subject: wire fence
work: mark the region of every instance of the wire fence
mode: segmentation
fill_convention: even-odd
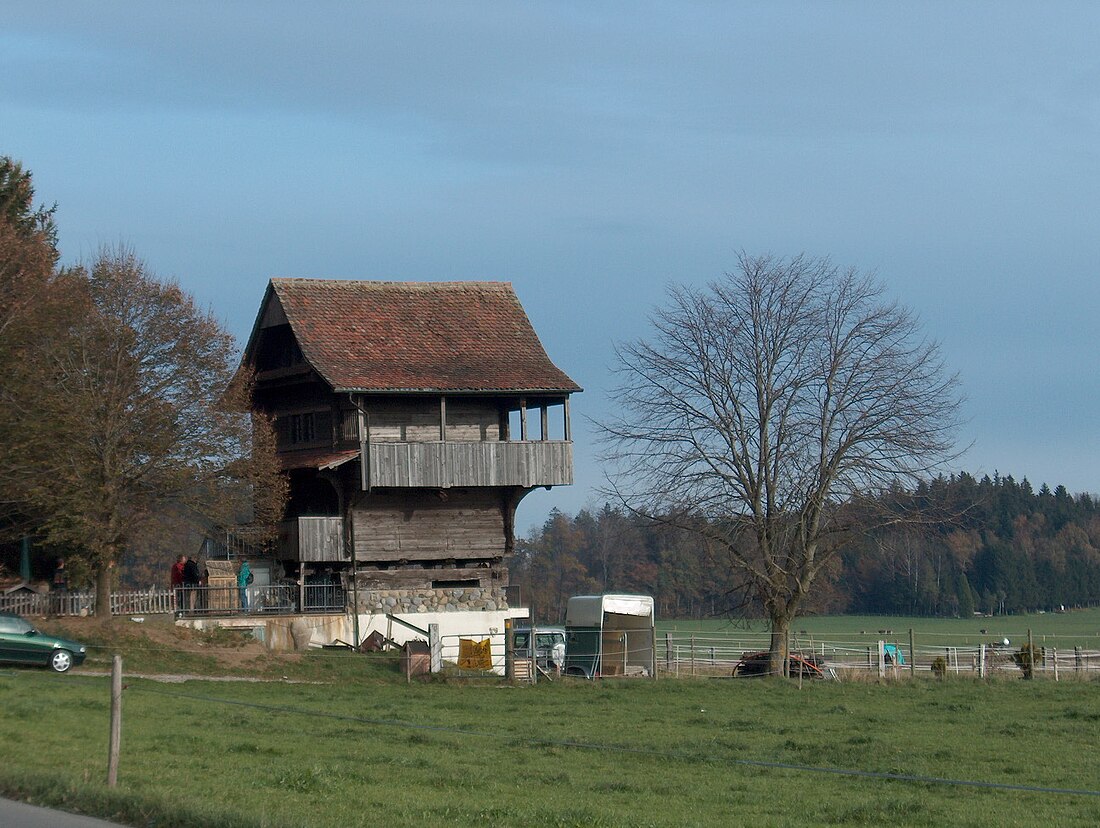
[[[872,642],[857,642],[841,639],[792,639],[790,647],[791,660],[790,675],[797,675],[801,669],[806,675],[840,678],[906,678],[918,675],[993,677],[1000,675],[1019,677],[1026,672],[1027,658],[1020,655],[1027,645],[1014,646],[996,642],[949,645],[919,643],[919,633],[914,633],[912,644],[908,636],[878,639]],[[662,675],[676,677],[758,676],[770,673],[763,656],[771,645],[768,634],[735,633],[680,634],[666,633],[659,638],[657,662]],[[1100,678],[1100,650],[1069,644],[1060,647],[1049,644],[1035,645],[1032,670],[1035,675],[1059,680],[1073,678]]]
[[[1100,796],[1100,790],[1093,788],[1057,787],[1008,781],[995,781],[865,769],[824,764],[811,764],[741,756],[716,755],[708,751],[682,751],[658,748],[645,744],[608,743],[593,739],[555,739],[526,734],[520,735],[506,729],[463,727],[428,721],[387,718],[278,703],[252,701],[245,698],[227,698],[201,692],[184,692],[159,688],[147,683],[123,683],[121,658],[115,655],[111,678],[111,761],[117,771],[121,739],[113,739],[116,732],[121,736],[121,712],[123,692],[147,694],[181,701],[188,700],[231,709],[248,708],[267,713],[275,713],[309,722],[336,720],[374,729],[389,728],[437,734],[480,741],[496,740],[514,747],[543,749],[547,747],[560,747],[627,756],[631,755],[683,762],[694,765],[718,764],[722,767],[738,766],[768,771],[784,771],[917,784],[921,786],[959,787],[1009,792],[1025,792],[1095,798]],[[111,765],[108,766],[108,784],[113,785]],[[291,726],[296,729],[300,726],[295,721]]]

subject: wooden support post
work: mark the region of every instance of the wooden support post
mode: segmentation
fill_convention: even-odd
[[[370,453],[369,449],[370,437],[369,419],[363,405],[362,398],[349,395],[357,410],[357,435],[360,446],[360,491],[369,492],[371,488],[370,477]]]
[[[909,628],[909,650],[910,654],[909,667],[910,676],[915,678],[916,665],[915,642],[913,628]]]
[[[673,646],[672,644],[671,633],[665,632],[666,658],[666,671],[671,673],[672,669]]]
[[[109,748],[107,783],[108,787],[117,787],[117,781],[121,739],[122,666],[121,656],[115,654],[112,661]]]
[[[540,408],[540,440],[545,441],[549,439],[548,413],[548,409],[546,405],[542,405]]]
[[[439,411],[440,417],[439,429],[440,441],[446,442],[447,438],[446,404],[446,396],[440,396],[440,407]]]
[[[430,663],[430,673],[436,674],[442,671],[442,646],[438,623],[433,623],[428,625],[429,639]]]
[[[1052,648],[1054,681],[1059,681],[1059,674],[1058,661],[1057,648]]]
[[[1035,669],[1033,637],[1031,628],[1028,628],[1027,633],[1027,653],[1026,657],[1030,663],[1030,668],[1024,678],[1033,678]]]
[[[527,404],[526,399],[520,399],[520,422],[521,430],[520,441],[528,441],[527,412]]]
[[[529,664],[529,673],[532,684],[537,684],[538,680],[537,657],[537,630],[533,620],[530,627],[528,648]]]
[[[980,646],[979,655],[979,670],[978,668],[979,678],[984,679],[986,676],[986,659],[987,651],[986,644],[982,643]]]
[[[880,679],[884,679],[886,676],[885,659],[885,642],[882,640],[878,640],[878,675]]]
[[[564,441],[571,441],[571,429],[570,406],[569,398],[566,397],[563,403],[564,433]]]
[[[298,601],[298,609],[299,613],[306,613],[306,608],[305,595],[306,579],[310,569],[303,563],[299,566]],[[355,642],[357,647],[359,642]]]
[[[651,647],[651,671],[653,680],[658,680],[658,674],[657,655],[656,632],[655,625],[651,625],[648,641]]]
[[[690,667],[691,675],[695,677],[696,671],[696,658],[695,637],[693,633],[690,638]]]
[[[1076,645],[1074,647],[1074,667],[1075,673],[1080,673],[1082,666],[1082,658],[1080,646]]]
[[[505,638],[505,670],[506,680],[514,683],[515,679],[514,662],[513,635],[513,618],[506,618],[504,622]]]

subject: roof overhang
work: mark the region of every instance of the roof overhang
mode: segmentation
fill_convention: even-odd
[[[359,449],[337,450],[327,449],[288,452],[280,455],[280,462],[284,470],[303,469],[315,469],[319,471],[333,470],[347,463],[358,459],[360,455]]]

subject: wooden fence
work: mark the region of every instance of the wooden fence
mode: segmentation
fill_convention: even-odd
[[[18,593],[0,597],[0,611],[15,613],[26,616],[75,616],[94,615],[96,607],[96,595],[92,592],[51,592],[42,594],[28,593]],[[173,591],[169,589],[156,589],[145,591],[112,593],[110,597],[111,615],[135,615],[175,612],[175,603]]]
[[[111,593],[110,606],[112,615],[178,614],[188,617],[235,614],[283,614],[344,612],[347,605],[345,592],[341,586],[332,584],[307,584],[303,586],[278,584],[246,587],[248,606],[243,608],[239,600],[240,590],[235,586],[185,588],[179,591],[164,589]],[[0,611],[16,613],[25,616],[86,616],[95,614],[96,598],[94,592],[51,592],[43,594],[21,593],[0,597]]]

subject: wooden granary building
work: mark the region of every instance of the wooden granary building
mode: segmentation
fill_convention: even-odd
[[[509,283],[489,282],[386,282],[278,278],[270,281],[244,354],[244,365],[254,373],[253,407],[275,418],[281,459],[291,481],[287,512],[273,556],[279,574],[292,579],[323,572],[349,586],[353,576],[361,613],[506,609],[507,556],[514,550],[514,513],[522,498],[536,488],[572,484],[573,473],[569,398],[582,389],[550,361]]]

